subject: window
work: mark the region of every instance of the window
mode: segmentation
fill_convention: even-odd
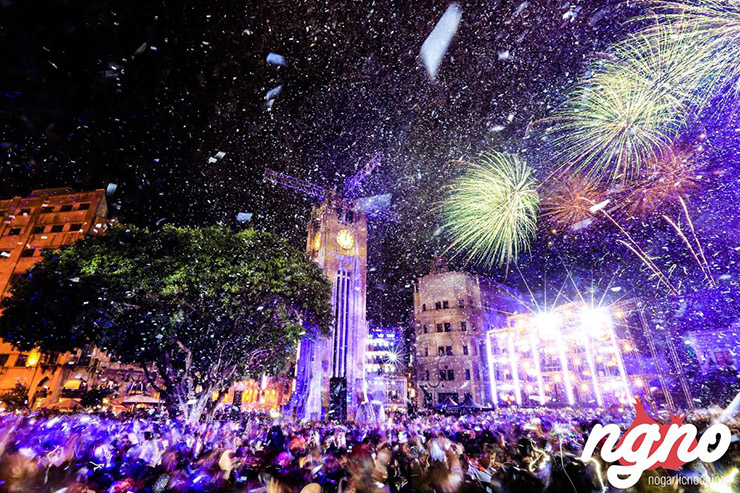
[[[733,361],[731,353],[728,351],[722,351],[716,352],[714,354],[718,367],[725,368],[733,366]]]
[[[424,356],[427,357],[428,357],[428,347],[424,347]]]
[[[436,301],[438,302],[435,302],[435,310],[440,310],[442,309],[442,305],[440,301]]]
[[[451,356],[453,355],[452,346],[446,346],[446,355]]]
[[[26,216],[30,214],[31,210],[30,208],[24,208],[20,210],[20,215]]]
[[[70,204],[65,204],[67,205],[62,205],[60,208],[60,212],[68,212],[72,211],[73,206]]]
[[[47,213],[51,213],[54,211],[54,207],[52,206],[45,206],[41,208],[41,213],[45,214]]]
[[[429,370],[426,370],[425,373],[425,380],[428,381],[429,381],[430,377],[429,379],[430,375]]]
[[[428,327],[429,326],[425,325],[423,327],[423,333],[426,334],[428,333]]]
[[[447,371],[445,370],[439,370],[439,379],[440,381],[444,381],[447,380]]]
[[[23,249],[20,255],[20,257],[24,257],[24,258],[28,257],[32,257],[34,254],[34,250],[29,248],[25,249]]]
[[[35,226],[32,231],[33,234],[42,234],[44,231],[44,226]]]
[[[0,367],[4,367],[6,365],[10,355],[8,354],[0,354]]]
[[[426,304],[423,304],[422,306],[422,310],[423,312],[426,311]]]
[[[442,303],[442,308],[445,309],[449,309],[449,302],[446,300],[445,299]]]
[[[468,355],[468,347],[467,345],[463,345],[463,355]]]
[[[467,323],[464,321],[460,323],[460,330],[463,331],[467,331]]]
[[[75,224],[71,224],[69,231],[71,232],[75,232],[83,230],[82,229],[82,224],[80,223],[73,223]]]
[[[21,228],[11,228],[8,233],[9,236],[15,236],[20,235],[21,231]]]
[[[19,354],[14,366],[17,367],[22,367],[26,366],[27,354]]]
[[[445,354],[445,347],[443,346],[439,346],[438,349],[438,356],[444,356]]]
[[[89,210],[90,206],[90,204],[88,203],[83,203],[79,205],[78,210]]]
[[[443,332],[442,324],[436,324],[436,332]]]
[[[477,330],[476,324],[472,324],[472,330],[475,331]]]
[[[450,381],[454,381],[454,370],[450,369],[448,370],[447,371],[447,380]]]
[[[470,380],[471,378],[471,374],[469,369],[465,369],[465,380]]]
[[[465,300],[463,299],[459,299],[458,302],[458,307],[460,308],[464,308],[465,306]]]
[[[63,230],[63,225],[53,225],[51,228],[51,232],[54,233],[62,232]]]
[[[445,322],[447,323],[444,323],[444,332],[451,332],[451,324],[449,322]]]

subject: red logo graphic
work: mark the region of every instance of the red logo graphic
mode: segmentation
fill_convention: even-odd
[[[670,414],[670,422],[667,424],[660,424],[647,414],[644,403],[640,397],[635,397],[634,407],[636,411],[636,416],[632,424],[617,444],[617,448],[621,448],[624,441],[637,426],[645,424],[650,425],[655,424],[659,426],[660,440],[653,443],[649,452],[650,457],[662,444],[667,436],[670,425],[676,425],[680,427],[684,424],[685,416],[678,414],[676,415]],[[673,470],[678,469],[686,463],[678,458],[678,447],[683,442],[675,441],[668,454],[666,460],[662,461],[656,461],[645,470],[652,470],[660,467]],[[642,435],[635,440],[630,448],[632,452],[637,452],[645,439],[645,435]],[[688,446],[687,452],[693,453],[698,445],[698,443],[694,438]],[[627,466],[632,466],[635,462],[630,462],[623,457],[619,459],[620,464]]]

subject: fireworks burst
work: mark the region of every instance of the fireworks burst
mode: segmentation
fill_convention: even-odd
[[[686,115],[680,102],[672,95],[658,88],[650,81],[626,70],[621,70],[611,62],[595,69],[595,73],[575,90],[553,118],[555,123],[553,127],[556,160],[561,163],[569,163],[561,168],[576,167],[585,172],[587,177],[601,180],[624,181],[635,177],[651,163],[657,161],[671,146],[686,122]]]
[[[647,215],[659,211],[667,205],[677,203],[691,192],[699,189],[703,176],[700,170],[695,166],[694,151],[690,149],[684,148],[664,155],[655,165],[652,170],[643,177],[630,183],[627,194],[622,201],[625,211],[631,215]]]
[[[711,97],[721,94],[727,87],[732,88],[722,96],[724,104],[737,97],[740,92],[740,66],[737,62],[740,56],[740,2],[723,0],[663,1],[656,1],[658,12],[658,24],[647,28],[644,32],[647,36],[654,37],[666,23],[677,32],[679,37],[696,47],[697,56],[701,56],[702,60],[681,64],[687,72],[701,71],[701,77],[695,78],[693,85],[699,97],[693,101],[701,109],[710,102]]]
[[[457,253],[466,252],[467,260],[487,265],[501,265],[516,261],[520,252],[527,248],[536,231],[536,218],[539,206],[539,196],[531,169],[516,156],[508,153],[495,152],[480,155],[477,161],[470,164],[463,174],[453,182],[448,199],[445,203],[445,227],[453,240],[449,248]]]
[[[567,173],[552,178],[547,188],[542,201],[543,216],[556,227],[571,228],[593,217],[592,207],[603,199],[604,193],[601,186],[593,180],[577,173]]]

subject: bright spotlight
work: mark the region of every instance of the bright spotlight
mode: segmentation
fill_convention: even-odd
[[[606,327],[611,325],[611,318],[607,310],[603,308],[585,308],[581,314],[581,322],[584,328],[589,329],[597,329]]]
[[[548,312],[539,313],[535,318],[534,322],[538,329],[546,331],[551,331],[557,329],[560,325],[560,317],[556,313]]]

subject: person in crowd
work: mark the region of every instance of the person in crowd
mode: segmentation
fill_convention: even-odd
[[[252,493],[388,493],[603,492],[609,488],[604,473],[606,466],[597,456],[585,463],[580,458],[584,441],[595,424],[616,423],[626,429],[635,417],[629,409],[524,409],[511,407],[459,416],[430,414],[411,417],[396,413],[372,422],[297,422],[254,413],[192,426],[161,416],[93,414],[58,415],[45,412],[0,414],[0,492],[83,493],[247,492]],[[659,491],[647,481],[652,474],[731,477],[740,466],[739,420],[728,422],[734,434],[732,446],[722,459],[708,466],[696,461],[676,471],[647,471],[633,491]],[[704,410],[686,418],[701,430],[709,426],[717,414]],[[697,487],[683,486],[683,492],[700,491]]]

